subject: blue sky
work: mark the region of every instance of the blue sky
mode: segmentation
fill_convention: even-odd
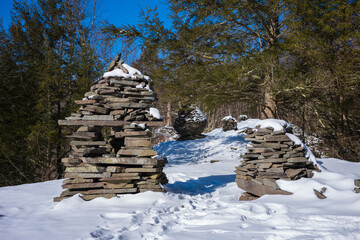
[[[138,23],[138,18],[141,8],[145,9],[147,6],[152,7],[157,6],[159,14],[161,20],[164,21],[166,26],[170,26],[170,22],[168,19],[169,10],[166,4],[165,0],[98,0],[99,5],[100,3],[99,14],[104,18],[116,26],[119,26],[123,24],[134,24]],[[10,13],[11,7],[13,0],[0,0],[0,16],[3,20],[4,27],[7,28],[10,22]],[[36,0],[27,0],[27,2],[31,2]]]

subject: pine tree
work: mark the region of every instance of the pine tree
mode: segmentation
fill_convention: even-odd
[[[94,41],[92,29],[85,25],[86,3],[82,0],[39,0],[33,4],[22,1],[14,1],[12,15],[12,21],[9,31],[9,35],[3,34],[6,38],[6,57],[10,59],[8,65],[1,66],[2,79],[9,79],[8,84],[0,89],[8,95],[13,97],[3,101],[5,112],[10,107],[17,107],[7,118],[15,121],[13,131],[9,133],[12,137],[4,136],[1,140],[6,142],[0,156],[5,161],[7,168],[0,168],[1,174],[8,184],[46,180],[60,177],[63,170],[60,161],[66,151],[64,137],[57,123],[57,119],[62,119],[70,114],[71,110],[75,107],[73,101],[89,89],[91,82],[95,80],[103,66],[101,59],[95,49],[98,42]],[[0,126],[6,128],[11,125],[6,118]],[[14,70],[10,71],[6,69],[9,64]],[[12,102],[12,98],[17,100]]]

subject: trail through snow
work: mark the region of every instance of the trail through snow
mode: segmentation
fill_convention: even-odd
[[[277,181],[281,188],[295,194],[287,196],[267,195],[251,202],[241,202],[237,200],[243,191],[236,186],[234,168],[240,164],[239,155],[245,152],[247,143],[238,131],[222,132],[220,128],[216,129],[200,140],[177,142],[173,141],[160,144],[154,148],[169,159],[169,163],[164,170],[170,180],[166,187],[167,193],[146,192],[134,195],[124,195],[118,198],[107,199],[101,198],[86,202],[77,196],[55,203],[51,201],[53,197],[59,195],[62,190],[60,180],[47,182],[0,188],[0,239],[37,239],[97,239],[101,240],[118,239],[156,239],[160,240],[175,239],[223,239],[267,239],[271,240],[294,239],[328,239],[339,240],[360,239],[360,194],[355,194],[353,179],[360,178],[360,164],[333,159],[316,159],[323,171],[315,174],[314,178],[294,181]],[[237,124],[240,131],[248,127],[255,127],[259,121],[251,119]],[[321,200],[314,195],[313,189],[320,189],[325,186],[327,199]]]

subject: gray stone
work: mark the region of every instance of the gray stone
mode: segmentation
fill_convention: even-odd
[[[326,199],[327,198],[323,193],[318,191],[315,189],[313,189],[314,192],[316,196],[320,199]]]
[[[230,116],[226,116],[228,117],[224,117],[221,121],[222,129],[224,132],[232,130],[237,130],[237,123],[236,119]]]
[[[194,105],[187,105],[180,109],[174,123],[174,129],[178,132],[180,136],[179,140],[187,140],[199,138],[203,137],[202,133],[206,127],[208,122],[206,118],[200,109]]]
[[[114,120],[114,119],[113,115],[89,115],[87,116],[83,116],[82,120],[96,121],[98,120],[102,121],[107,120]]]
[[[274,189],[274,188],[270,186],[264,185],[257,183],[254,181],[250,180],[236,179],[236,184],[237,182],[238,187],[254,195],[258,196],[262,196],[266,194],[278,194],[289,195],[293,193],[278,189]]]
[[[355,181],[354,179],[354,184],[355,186],[360,187],[360,179],[356,179]]]

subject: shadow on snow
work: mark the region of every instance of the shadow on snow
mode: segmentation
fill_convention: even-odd
[[[216,149],[217,146],[223,145],[227,148],[234,144],[245,144],[246,142],[243,137],[243,136],[239,134],[234,136],[224,137],[207,136],[203,139],[180,141],[176,141],[164,142],[154,147],[154,150],[158,152],[158,154],[167,157],[170,165],[195,164],[203,160],[219,153],[225,149],[223,148]]]
[[[222,187],[229,183],[231,183],[235,181],[235,174],[231,174],[233,175],[220,175],[204,177],[199,178],[195,180],[196,179],[190,179],[185,182],[180,182],[180,181],[172,183],[173,184],[167,184],[165,188],[168,192],[185,194],[190,195],[196,195],[200,194],[200,195],[209,193],[214,192],[217,188]]]

